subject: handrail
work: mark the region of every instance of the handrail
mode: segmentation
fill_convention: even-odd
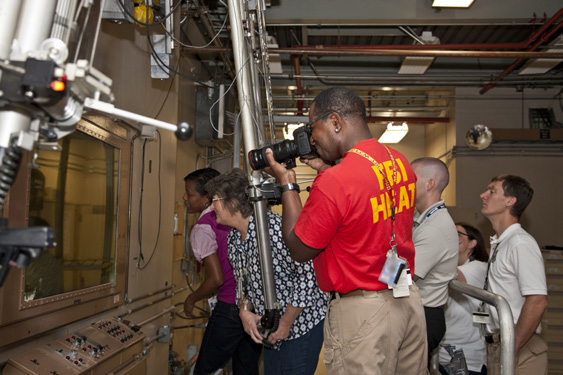
[[[513,316],[509,305],[505,298],[501,296],[467,284],[456,280],[449,281],[449,287],[454,290],[467,295],[484,302],[496,308],[499,318],[501,351],[500,355],[501,375],[515,375],[515,340]]]

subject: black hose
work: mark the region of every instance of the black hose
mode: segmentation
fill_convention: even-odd
[[[0,147],[0,157],[2,161],[0,165],[0,210],[3,210],[5,202],[11,187],[17,175],[20,164],[22,153],[21,149],[17,144],[17,139],[14,137],[11,142],[10,146],[7,148]]]

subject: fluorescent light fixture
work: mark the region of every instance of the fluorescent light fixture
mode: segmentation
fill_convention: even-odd
[[[520,75],[543,74],[547,72],[552,69],[560,63],[563,62],[563,59],[557,59],[540,58],[536,59],[532,59],[525,63],[523,67],[519,70],[518,74]],[[548,53],[563,53],[563,34],[557,38],[549,44],[556,48],[550,48],[544,51]]]
[[[468,8],[475,1],[473,0],[434,0],[432,6],[433,7],[451,7]]]
[[[405,136],[408,132],[408,126],[406,122],[401,125],[394,125],[391,121],[387,126],[387,128],[384,132],[379,139],[380,143],[388,144],[400,142]]]
[[[435,58],[433,57],[428,57],[409,56],[405,57],[401,66],[397,74],[424,74],[433,62]],[[432,32],[424,31],[420,37],[421,41],[422,39],[426,45],[435,45],[440,44],[440,39],[432,35]]]
[[[429,67],[433,63],[434,57],[410,57],[405,57],[405,58],[397,74],[424,74]]]

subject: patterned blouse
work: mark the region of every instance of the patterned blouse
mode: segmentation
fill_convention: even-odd
[[[328,295],[320,290],[317,284],[312,261],[304,263],[298,263],[291,258],[289,251],[281,237],[281,215],[268,210],[268,221],[273,268],[277,300],[282,306],[282,317],[288,303],[296,307],[305,307],[293,324],[287,340],[298,338],[306,333],[324,319],[327,309]],[[243,292],[253,305],[256,314],[261,315],[265,313],[263,289],[262,285],[255,219],[253,213],[249,220],[248,231],[245,239],[241,244],[241,235],[235,228],[231,229],[228,236],[228,255],[233,268],[238,291],[244,273],[245,279]]]

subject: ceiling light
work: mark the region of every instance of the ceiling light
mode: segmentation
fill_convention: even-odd
[[[401,141],[405,136],[408,132],[408,126],[406,122],[401,125],[395,125],[391,122],[387,125],[387,129],[384,132],[379,139],[379,142],[384,144],[397,143]]]
[[[544,74],[556,66],[563,61],[563,59],[557,59],[540,58],[529,60],[518,72],[519,75]],[[556,48],[550,48],[544,51],[548,53],[563,53],[563,35],[558,35],[560,36],[553,41],[549,45]]]
[[[435,57],[405,57],[405,58],[397,74],[424,74],[429,67],[432,63]]]
[[[434,57],[420,57],[409,56],[405,57],[401,66],[397,74],[424,74],[430,66],[434,60]],[[420,37],[420,38],[424,43],[426,45],[435,45],[440,44],[440,39],[432,35],[432,32],[424,31]]]
[[[435,7],[453,7],[468,8],[475,1],[473,0],[434,0],[432,6]]]

